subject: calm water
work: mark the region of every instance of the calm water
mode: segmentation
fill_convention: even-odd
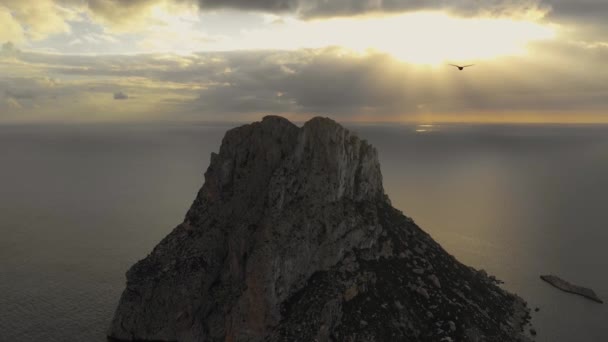
[[[217,150],[226,126],[181,125],[99,126],[0,126],[0,341],[105,341],[104,334],[124,284],[124,271],[143,256],[181,220],[201,184],[210,153]],[[557,291],[538,279],[540,273],[555,273],[565,278],[594,288],[603,299],[608,297],[608,126],[454,126],[427,127],[405,126],[356,126],[350,127],[379,147],[385,186],[395,206],[403,210],[464,263],[487,270],[507,282],[504,287],[521,295],[541,311],[533,315],[539,342],[608,341],[608,307]]]

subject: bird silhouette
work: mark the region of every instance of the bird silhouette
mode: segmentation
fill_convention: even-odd
[[[457,68],[458,68],[461,72],[464,68],[473,66],[474,64],[462,66],[453,64],[448,64]]]

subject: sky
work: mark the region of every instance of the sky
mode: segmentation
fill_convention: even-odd
[[[382,122],[532,122],[583,123],[608,122],[608,19],[608,0],[165,0],[163,0],[0,0],[0,123],[187,121],[252,121],[267,115],[282,115],[298,121],[322,114],[343,121]],[[448,64],[475,64],[461,72]]]

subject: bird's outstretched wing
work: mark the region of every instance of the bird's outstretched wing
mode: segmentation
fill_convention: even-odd
[[[453,64],[448,64],[455,67],[460,68],[461,66]]]
[[[462,67],[464,68],[474,66],[474,64],[470,64],[472,65],[466,65]]]

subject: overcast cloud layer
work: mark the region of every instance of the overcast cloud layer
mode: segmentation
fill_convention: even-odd
[[[128,0],[0,0],[0,42],[5,42],[0,53],[0,122],[25,121],[183,120],[247,120],[267,114],[281,114],[291,116],[330,115],[347,119],[384,120],[456,120],[608,121],[608,69],[603,66],[608,58],[608,30],[602,13],[608,13],[608,1],[594,0],[567,1],[503,0],[476,1],[320,0]],[[113,45],[142,43],[146,36],[137,36],[132,32],[147,31],[158,19],[153,10],[158,4],[171,14],[196,9],[208,12],[226,8],[276,14],[287,13],[306,19],[426,10],[440,10],[464,17],[503,16],[557,24],[567,28],[558,39],[530,44],[527,55],[489,59],[462,73],[443,66],[434,68],[411,65],[381,53],[355,54],[338,48],[250,51],[116,55],[99,54]],[[33,48],[44,42],[53,42],[54,37],[69,38],[69,46],[99,46],[92,54],[67,54]],[[198,31],[189,26],[189,31],[172,32],[165,40],[206,43],[222,35]],[[163,31],[152,31],[153,35],[168,34]],[[218,32],[223,28],[219,19]]]

